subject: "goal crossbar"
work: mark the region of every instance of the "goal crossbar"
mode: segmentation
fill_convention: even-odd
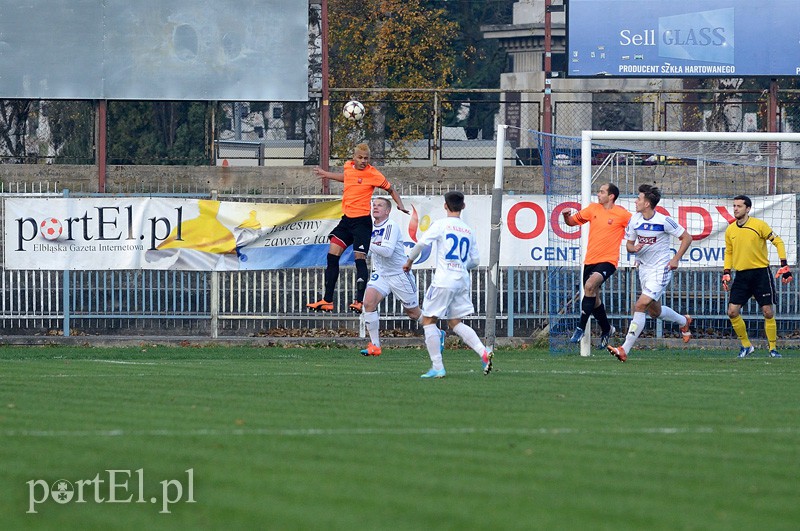
[[[800,133],[758,132],[691,132],[669,131],[606,131],[584,130],[581,136],[581,176],[582,202],[587,205],[591,198],[592,156],[592,143],[596,141],[639,141],[643,142],[660,141],[708,141],[731,142],[800,142]]]

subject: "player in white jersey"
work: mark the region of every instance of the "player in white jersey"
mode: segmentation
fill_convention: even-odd
[[[437,325],[439,318],[446,319],[452,331],[480,356],[484,375],[492,370],[492,352],[488,351],[473,329],[462,322],[462,318],[475,312],[471,297],[471,285],[470,270],[479,265],[479,256],[474,231],[459,217],[465,206],[463,192],[452,191],[444,194],[447,217],[434,222],[411,251],[408,259],[403,267],[403,271],[410,271],[413,263],[425,248],[436,245],[436,269],[431,283],[426,292],[423,302],[422,311],[425,342],[432,364],[431,369],[421,378],[443,378],[446,373],[443,365],[440,341],[440,331]]]
[[[641,293],[634,306],[634,312],[624,344],[618,347],[608,346],[609,352],[623,362],[627,360],[627,356],[644,328],[646,315],[675,323],[679,325],[684,343],[691,339],[690,326],[692,319],[689,315],[680,315],[672,309],[660,303],[660,299],[672,279],[673,271],[677,269],[680,261],[692,242],[692,236],[671,217],[655,211],[656,206],[661,198],[660,189],[650,185],[641,185],[638,190],[639,194],[635,202],[636,212],[630,220],[625,232],[626,248],[629,253],[636,253]],[[672,255],[670,244],[672,236],[679,238],[680,245],[675,255]]]
[[[390,201],[383,197],[375,197],[372,202],[373,226],[369,254],[372,260],[373,271],[367,284],[363,304],[365,325],[370,337],[370,342],[366,349],[361,350],[361,354],[367,356],[381,356],[381,346],[379,332],[379,315],[377,309],[381,301],[392,292],[401,302],[405,312],[412,321],[419,321],[421,316],[418,300],[418,289],[414,276],[409,272],[402,270],[407,258],[405,251],[405,244],[398,225],[389,218],[392,206]]]

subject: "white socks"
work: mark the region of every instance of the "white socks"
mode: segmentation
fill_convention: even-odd
[[[371,343],[376,347],[380,347],[379,324],[379,315],[377,311],[372,312],[364,312],[364,318],[365,326],[370,338]]]
[[[625,341],[622,347],[627,354],[628,354],[641,333],[645,325],[646,319],[646,314],[643,312],[635,312],[627,333]]]
[[[685,316],[679,314],[669,307],[665,306],[662,306],[661,313],[658,317],[660,319],[678,324],[681,327],[686,325],[686,320]]]
[[[435,324],[430,324],[423,327],[425,338],[425,342],[432,364],[432,368],[435,370],[443,370],[442,354],[440,348],[441,337],[439,327]]]
[[[472,328],[462,322],[453,327],[453,332],[457,334],[465,343],[469,347],[475,351],[481,357],[486,349],[476,333]]]
[[[635,312],[627,333],[624,344],[622,346],[626,353],[628,354],[641,333],[645,325],[646,319],[646,313],[642,312]],[[669,307],[662,305],[660,315],[656,318],[675,323],[682,327],[685,326],[687,321],[685,316],[679,314]]]

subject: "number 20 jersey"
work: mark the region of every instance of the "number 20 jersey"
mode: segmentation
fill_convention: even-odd
[[[436,220],[424,234],[419,242],[427,246],[436,243],[436,267],[431,286],[454,289],[467,289],[471,286],[469,271],[479,264],[479,254],[474,231],[459,217],[449,217],[442,219]]]

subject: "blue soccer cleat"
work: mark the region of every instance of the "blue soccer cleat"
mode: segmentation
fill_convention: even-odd
[[[440,352],[444,352],[445,346],[446,333],[444,330],[440,330]]]
[[[755,348],[751,345],[752,346],[746,347],[742,346],[739,352],[738,357],[740,358],[744,358],[748,356],[754,352]]]
[[[426,373],[421,375],[421,378],[444,378],[446,374],[446,372],[444,368],[437,370],[432,368]]]
[[[583,329],[577,328],[576,328],[570,340],[571,343],[579,343],[583,337],[585,332]]]
[[[608,346],[611,335],[612,337],[616,332],[616,328],[612,325],[607,333],[601,334],[598,346],[598,348],[602,349],[606,349]]]
[[[780,358],[782,357],[780,353],[777,352],[777,350],[773,349],[769,351],[769,356],[772,358]]]

